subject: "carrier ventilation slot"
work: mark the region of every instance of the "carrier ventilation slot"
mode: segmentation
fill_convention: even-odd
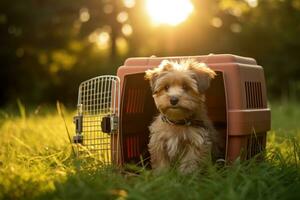
[[[257,154],[263,151],[265,147],[264,141],[265,139],[265,135],[263,134],[264,135],[253,136],[253,135],[248,138],[247,143],[247,159],[249,159],[256,155]]]
[[[246,104],[247,108],[263,108],[262,92],[261,83],[259,82],[255,82],[247,81],[246,83],[245,81],[245,86],[246,100]]]
[[[142,89],[138,88],[129,88],[127,94],[126,109],[126,113],[130,114],[131,113],[142,113],[144,108],[145,97],[145,93],[146,91]]]
[[[140,154],[140,144],[139,137],[136,135],[129,135],[127,136],[126,137],[126,144],[127,154],[127,158],[130,159],[138,157]]]

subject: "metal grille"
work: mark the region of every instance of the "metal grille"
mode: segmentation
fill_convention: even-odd
[[[85,152],[100,160],[104,164],[111,164],[112,159],[118,158],[119,137],[117,133],[108,134],[103,132],[101,129],[101,124],[102,118],[109,115],[119,117],[119,112],[120,82],[119,78],[115,76],[100,76],[95,78],[88,80],[80,84],[79,88],[78,101],[78,116],[82,116],[82,133],[83,139],[82,143],[85,148]],[[117,136],[113,135],[111,134],[117,134]]]
[[[258,82],[247,81],[246,83],[245,81],[245,86],[246,100],[246,104],[247,108],[263,108],[262,91],[261,84],[262,83]]]

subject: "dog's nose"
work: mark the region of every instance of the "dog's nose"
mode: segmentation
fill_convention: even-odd
[[[173,96],[170,98],[170,102],[172,105],[176,105],[178,103],[179,99],[177,97]]]

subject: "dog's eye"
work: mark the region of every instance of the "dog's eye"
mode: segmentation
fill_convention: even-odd
[[[169,89],[169,85],[165,85],[164,89],[167,91]]]

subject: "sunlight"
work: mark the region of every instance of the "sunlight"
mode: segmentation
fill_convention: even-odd
[[[256,7],[258,5],[258,1],[256,0],[246,0],[246,1],[250,7]]]
[[[102,32],[98,35],[97,40],[96,42],[99,48],[102,49],[107,49],[109,45],[110,35],[108,32],[102,31],[104,32]]]
[[[173,26],[175,26],[185,21],[192,12],[194,8],[193,5],[190,0],[146,0],[146,8],[149,15],[154,24],[165,24]]]

